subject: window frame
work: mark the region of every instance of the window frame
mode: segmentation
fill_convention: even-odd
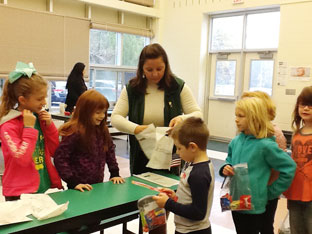
[[[273,12],[280,12],[280,8],[281,7],[278,6],[267,9],[262,9],[245,11],[235,12],[234,13],[210,14],[210,23],[209,32],[212,32],[213,28],[213,19],[218,18],[230,17],[242,15],[244,16],[243,25],[242,45],[241,49],[236,49],[232,50],[228,49],[222,50],[215,50],[211,49],[212,41],[212,33],[209,33],[208,53],[211,54],[223,52],[230,52],[228,53],[237,52],[253,52],[272,51],[276,51],[279,49],[277,48],[273,48],[253,49],[245,49],[246,35],[247,19],[247,15],[252,14],[257,14]]]
[[[236,59],[218,59],[217,57],[215,65],[215,79],[214,84],[213,95],[214,97],[223,98],[233,98],[235,96],[235,92],[237,79],[236,72],[237,74],[237,64],[238,64]],[[217,94],[216,93],[216,89],[217,81],[216,83],[217,73],[217,63],[220,62],[226,62],[224,61],[229,62],[235,62],[234,81],[234,85],[233,92],[234,90],[234,95]]]
[[[95,86],[94,85],[97,79],[96,76],[96,71],[98,70],[102,70],[114,72],[117,72],[116,87],[116,100],[111,102],[110,103],[110,108],[112,109],[119,97],[118,92],[121,91],[124,86],[126,85],[125,82],[125,72],[134,73],[136,73],[137,69],[137,66],[132,66],[122,65],[123,53],[123,46],[124,34],[132,35],[136,35],[134,34],[116,32],[117,39],[116,46],[116,52],[117,50],[115,65],[109,64],[98,64],[90,63],[89,66],[89,74],[91,74],[91,70],[93,70],[92,77],[90,75],[90,79],[89,84],[93,84],[88,88],[95,88]],[[144,38],[144,46],[150,44],[151,40],[151,38],[138,35]],[[121,90],[120,91],[118,86],[119,82],[121,83]],[[101,29],[97,29],[95,30],[99,30]],[[104,31],[106,30],[101,30]]]
[[[250,10],[233,12],[225,13],[214,13],[210,14],[209,34],[208,49],[208,56],[211,58],[211,56],[216,56],[220,53],[224,53],[228,55],[240,53],[240,60],[236,60],[236,69],[240,69],[236,74],[235,78],[234,89],[234,95],[217,95],[215,94],[217,62],[220,59],[216,58],[216,64],[212,65],[210,58],[211,67],[214,66],[215,72],[212,82],[214,86],[212,92],[210,92],[209,99],[212,100],[218,100],[233,101],[237,100],[238,96],[242,93],[244,80],[248,82],[248,88],[250,83],[250,73],[248,77],[244,77],[244,66],[246,66],[245,58],[247,53],[270,52],[277,52],[279,48],[272,48],[250,49],[246,49],[246,38],[247,20],[247,16],[251,14],[259,14],[273,12],[280,12],[280,6],[272,6],[271,8]],[[218,18],[238,16],[243,14],[244,18],[243,21],[242,44],[241,49],[227,49],[213,50],[212,45],[213,19]],[[273,72],[272,87],[272,94],[273,96],[274,77],[275,67],[274,68]],[[276,58],[273,57],[274,67],[276,63]],[[222,59],[223,60],[234,60],[232,59]],[[264,59],[259,58],[260,61]],[[212,75],[212,73],[208,73]]]

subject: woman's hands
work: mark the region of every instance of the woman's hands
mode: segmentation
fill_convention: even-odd
[[[121,177],[114,177],[109,180],[111,181],[115,184],[121,184],[125,182],[125,180]]]
[[[172,128],[174,127],[183,121],[182,117],[177,116],[172,119],[171,120],[169,123],[169,127],[173,127]]]
[[[169,124],[169,127],[173,128],[174,127],[178,124],[182,122],[183,121],[182,117],[176,116],[178,117],[174,117],[173,120],[172,118]],[[141,132],[147,128],[149,126],[147,125],[139,125],[135,128],[134,133],[135,134],[137,134]]]
[[[223,168],[222,173],[226,176],[233,176],[234,174],[234,170],[232,166],[231,165],[227,165]]]
[[[139,125],[135,128],[134,133],[135,134],[137,134],[141,132],[147,128],[149,126],[147,125]]]
[[[92,190],[93,189],[91,185],[89,184],[78,184],[75,188],[76,190],[80,190],[78,191],[84,192],[84,189],[88,191]]]

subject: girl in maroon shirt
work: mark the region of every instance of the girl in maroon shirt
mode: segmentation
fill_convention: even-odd
[[[119,170],[115,155],[115,148],[106,125],[107,117],[107,111],[109,104],[107,100],[102,94],[95,90],[88,90],[81,95],[77,102],[76,108],[70,121],[60,127],[59,132],[62,137],[61,143],[55,153],[55,158],[54,163],[62,179],[66,182],[69,189],[74,189],[82,191],[92,189],[91,184],[103,182],[104,176],[104,169],[106,162],[110,172],[110,180],[114,183],[124,183],[124,179],[119,176]]]

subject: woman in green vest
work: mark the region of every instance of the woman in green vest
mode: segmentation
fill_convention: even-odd
[[[145,129],[148,125],[152,123],[157,127],[162,127],[166,126],[173,127],[186,118],[193,116],[202,118],[202,113],[192,94],[190,88],[180,79],[173,75],[171,71],[167,55],[165,51],[159,44],[155,43],[144,47],[140,55],[136,77],[132,78],[122,91],[111,116],[111,124],[120,131],[130,134],[130,170],[132,175],[154,170],[150,168],[147,168],[148,158],[146,157],[134,135],[139,133]]]

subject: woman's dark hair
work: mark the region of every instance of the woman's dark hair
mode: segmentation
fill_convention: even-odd
[[[138,92],[142,94],[146,94],[147,81],[144,77],[143,79],[144,72],[143,71],[143,67],[147,59],[156,59],[160,57],[161,57],[165,65],[165,70],[163,78],[158,82],[159,89],[174,89],[176,84],[173,73],[171,71],[167,54],[160,44],[156,43],[149,45],[145,46],[141,52],[139,59],[136,77],[130,80],[129,84],[132,87]]]
[[[75,64],[71,72],[68,77],[66,87],[66,89],[69,89],[78,84],[82,82],[84,83],[83,77],[83,73],[85,66],[83,63],[79,62]]]
[[[307,105],[312,106],[312,86],[304,87],[300,94],[297,98],[297,101],[293,112],[292,121],[292,127],[295,132],[297,132],[300,130],[302,122],[302,119],[299,114],[299,105],[303,105],[305,106]]]

